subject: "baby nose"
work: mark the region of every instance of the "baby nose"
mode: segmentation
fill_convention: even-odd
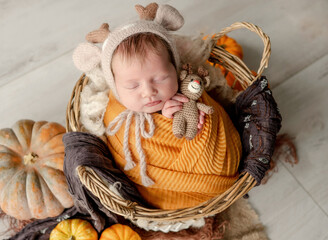
[[[147,97],[154,96],[157,92],[155,88],[150,84],[147,84],[143,89],[142,93],[143,97]]]

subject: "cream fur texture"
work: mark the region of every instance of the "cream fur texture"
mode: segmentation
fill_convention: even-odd
[[[98,136],[104,135],[105,131],[105,127],[103,121],[104,116],[109,99],[109,88],[106,82],[102,71],[100,66],[85,74],[89,79],[88,83],[83,89],[81,94],[80,105],[80,121],[85,129],[89,132]]]
[[[162,222],[143,220],[138,220],[134,222],[137,226],[144,229],[148,231],[150,230],[155,231],[161,231],[166,233],[169,232],[177,232],[181,230],[190,228],[191,227],[199,228],[204,226],[205,225],[205,221],[204,217],[199,219],[193,219],[184,221],[172,222]]]

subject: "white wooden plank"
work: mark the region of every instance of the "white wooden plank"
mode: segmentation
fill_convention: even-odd
[[[2,103],[0,109],[0,116],[2,116],[0,124],[0,128],[11,127],[18,119],[31,119],[37,121],[42,120],[55,121],[65,125],[65,117],[66,107],[71,95],[74,85],[79,78],[80,72],[74,68],[71,58],[71,53],[69,53],[52,62],[13,81],[0,88],[0,102]]]
[[[288,240],[311,239],[325,239],[327,235],[328,218],[315,203],[307,193],[289,173],[281,163],[278,163],[278,172],[274,174],[267,184],[252,189],[250,193],[250,201],[252,205],[257,211],[263,224],[265,225],[269,238],[273,240]]]
[[[0,102],[2,103],[0,107],[0,114],[1,118],[0,125],[0,129],[5,128],[11,128],[16,121],[22,119],[31,119],[35,121],[45,120],[57,122],[65,126],[65,121],[66,107],[71,95],[74,86],[80,75],[80,73],[73,65],[71,58],[71,51],[65,55],[25,75],[10,82],[4,86],[0,87]],[[7,223],[2,223],[0,220],[0,239],[4,239],[6,235],[1,235],[8,225]]]
[[[26,0],[11,1],[2,1],[2,8],[0,8],[1,55],[0,60],[0,86],[72,50],[78,43],[82,41],[86,33],[98,27],[100,23],[109,21],[110,25],[114,27],[129,19],[133,19],[137,17],[132,3],[128,1],[109,1],[105,0],[91,1],[84,0],[60,1],[46,1]],[[196,34],[200,32],[211,33],[218,32],[222,28],[238,21],[250,21],[262,27],[269,35],[273,43],[273,54],[270,67],[266,74],[272,77],[272,86],[276,85],[328,52],[325,44],[327,40],[327,28],[321,26],[328,18],[324,9],[328,9],[328,1],[322,1],[311,2],[304,0],[278,1],[263,1],[259,0],[245,1],[230,0],[218,1],[169,1],[185,16],[186,24],[180,33]],[[262,48],[262,43],[257,37],[242,31],[234,33],[245,49],[245,60],[253,69],[257,69]],[[140,4],[147,4],[149,1],[141,0]],[[163,4],[168,1],[158,1]]]
[[[220,11],[220,7],[212,7],[212,13],[208,16],[209,21],[202,21],[193,25],[198,26],[202,24],[205,32],[216,31],[236,21],[247,21],[258,25],[270,37],[272,45],[272,53],[269,64],[269,68],[263,73],[271,79],[271,86],[273,87],[286,80],[293,75],[323,56],[328,53],[327,43],[328,41],[328,28],[322,26],[323,23],[328,21],[328,14],[326,14],[328,7],[328,1],[314,1],[314,2],[294,0],[288,1],[243,1],[224,8]],[[243,47],[244,51],[244,60],[251,69],[257,70],[261,56],[263,47],[262,43],[256,35],[243,31],[235,31],[231,36],[235,37]],[[196,14],[197,8],[194,8],[194,15]]]
[[[328,148],[328,114],[327,110],[328,100],[328,54],[290,79],[285,83],[273,90],[283,116],[283,125],[282,132],[286,132],[295,137],[295,141],[298,151],[300,163],[292,167],[287,164],[288,169],[312,196],[325,212],[328,216],[328,166],[327,162]]]
[[[110,1],[106,0],[90,1],[85,0],[57,1],[44,0],[46,1],[24,0],[10,1],[3,1],[3,8],[0,8],[0,29],[1,37],[0,52],[2,53],[0,59],[0,86],[64,54],[76,47],[79,42],[85,41],[84,37],[88,32],[96,29],[104,22],[110,21],[111,26],[116,26],[133,18],[138,18],[134,7],[134,3],[127,1],[114,0]],[[143,0],[139,3],[143,4],[148,1]]]
[[[1,220],[0,221],[0,239],[6,239],[10,237],[15,233],[11,231],[7,231],[7,230],[9,226],[8,224],[9,224],[8,222]]]

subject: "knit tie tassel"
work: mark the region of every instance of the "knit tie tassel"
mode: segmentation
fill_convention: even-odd
[[[124,132],[123,148],[124,152],[125,158],[127,162],[124,168],[126,171],[131,169],[135,167],[136,163],[132,160],[131,153],[129,146],[129,131],[132,119],[133,115],[135,119],[135,132],[136,148],[140,158],[140,172],[142,184],[147,187],[154,184],[154,181],[147,175],[146,170],[147,165],[145,159],[145,155],[141,145],[141,141],[140,134],[145,138],[150,138],[154,135],[155,125],[153,119],[151,115],[147,113],[136,112],[128,110],[125,110],[119,114],[116,118],[109,123],[106,133],[111,136],[116,134],[116,133],[122,126],[124,121],[126,120]],[[148,132],[146,131],[145,126],[145,121],[147,121],[149,126]]]

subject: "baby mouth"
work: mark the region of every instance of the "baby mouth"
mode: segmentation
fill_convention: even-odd
[[[145,106],[150,107],[160,104],[162,101],[160,100],[156,101],[154,101],[146,104]]]

